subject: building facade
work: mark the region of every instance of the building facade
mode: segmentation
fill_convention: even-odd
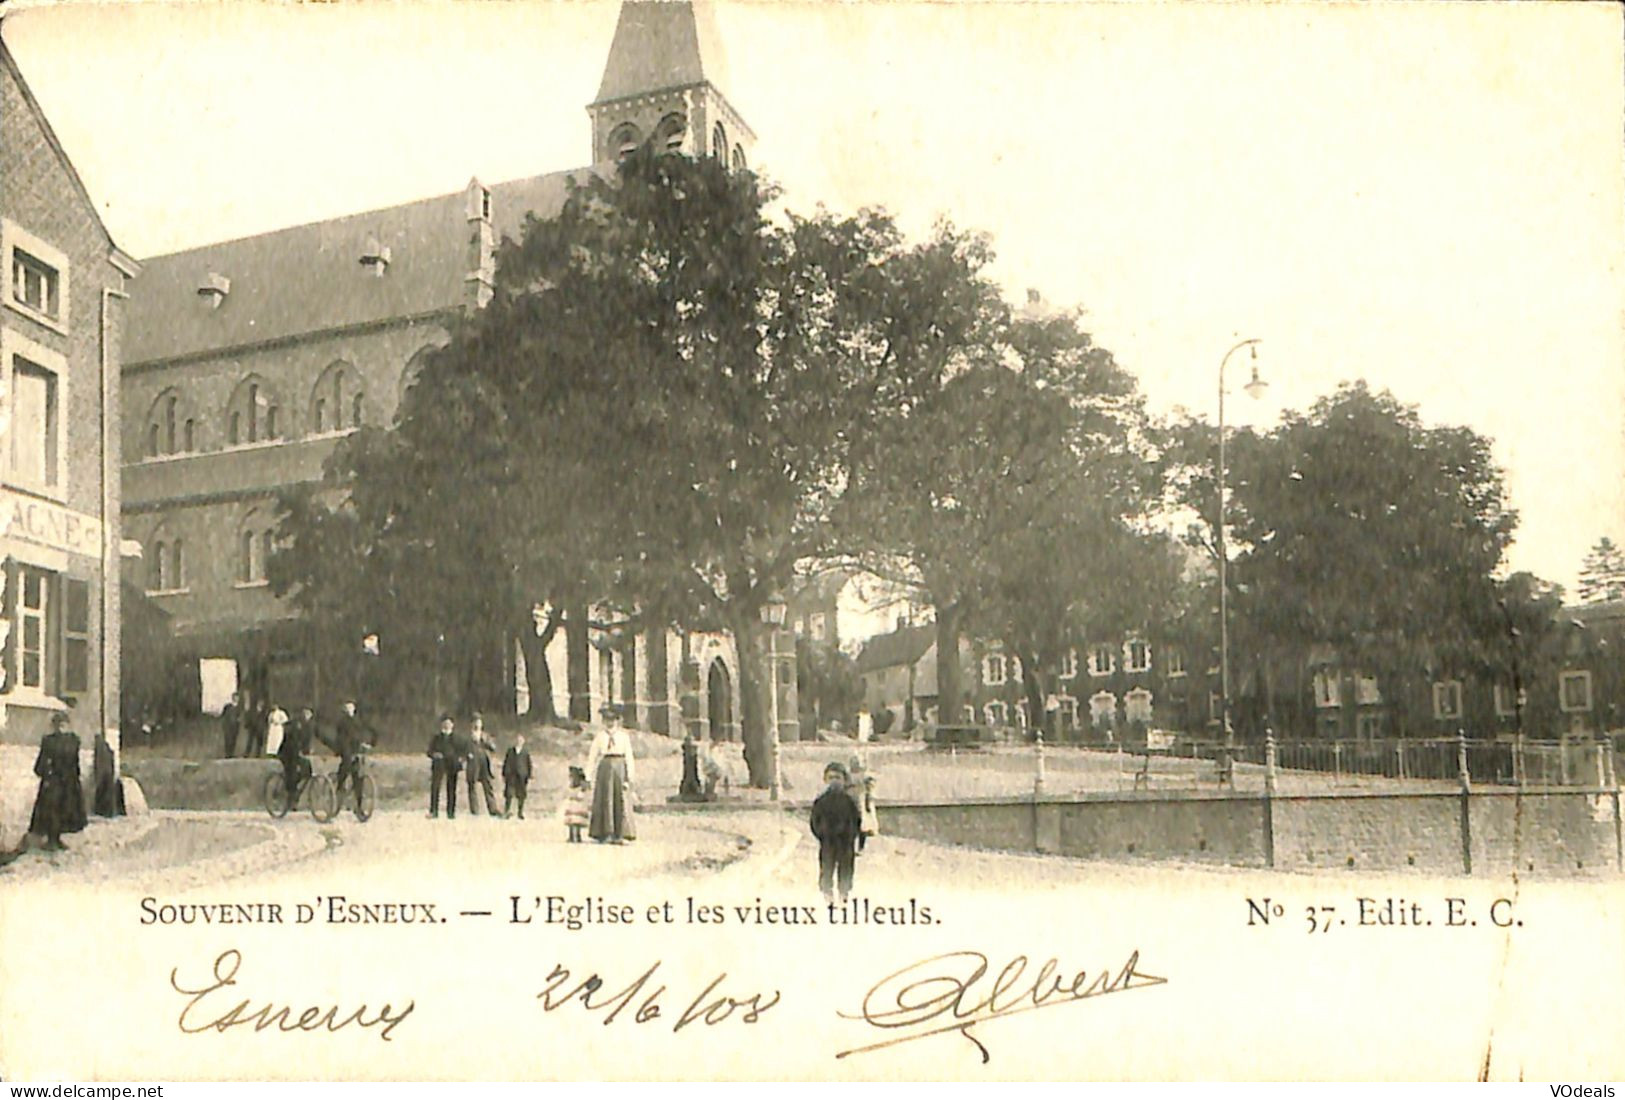
[[[128,533],[143,548],[139,572],[128,577],[167,622],[165,669],[129,693],[128,712],[216,710],[233,689],[254,697],[331,706],[338,697],[365,692],[366,681],[427,683],[421,669],[390,668],[388,639],[374,662],[365,659],[359,638],[354,668],[324,668],[311,658],[296,611],[270,591],[265,567],[277,540],[277,494],[290,486],[317,481],[339,440],[363,425],[390,425],[424,355],[447,340],[451,319],[490,300],[497,243],[520,236],[527,216],[555,217],[567,198],[570,181],[597,172],[648,139],[667,149],[746,165],[755,137],[721,90],[722,55],[704,4],[628,1],[621,9],[598,95],[587,108],[593,130],[589,167],[489,185],[479,180],[437,197],[152,258],[132,304],[120,427]],[[698,699],[699,715],[684,715],[690,726],[720,736],[738,736],[738,659],[731,639],[704,635],[616,637],[606,632],[559,631],[547,653],[558,713],[589,714],[606,699],[628,703],[640,725],[675,732],[685,691]]]
[[[117,752],[120,521],[117,442],[120,346],[127,285],[140,268],[117,247],[4,42],[0,23],[0,395],[0,734],[0,839],[9,844],[26,823],[35,748],[55,713],[67,713],[88,757],[95,733],[106,731]]]

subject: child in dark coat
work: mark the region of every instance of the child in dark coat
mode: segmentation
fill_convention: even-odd
[[[810,815],[810,827],[820,846],[820,868],[819,887],[827,902],[834,903],[851,896],[854,874],[855,846],[861,830],[861,817],[858,805],[848,792],[849,773],[840,763],[831,763],[823,770],[827,787],[813,802]]]
[[[502,767],[502,774],[504,785],[504,818],[513,813],[513,804],[517,801],[519,819],[524,820],[524,805],[532,770],[531,757],[522,734],[518,734],[505,755]]]

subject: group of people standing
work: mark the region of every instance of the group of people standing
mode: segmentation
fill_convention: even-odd
[[[478,795],[482,794],[488,816],[515,817],[523,819],[527,792],[532,773],[532,762],[523,734],[516,734],[504,757],[501,771],[504,787],[503,809],[498,811],[493,788],[493,758],[498,746],[478,713],[472,715],[467,732],[458,732],[454,717],[448,713],[441,716],[439,729],[430,740],[426,754],[431,762],[429,817],[438,818],[442,791],[445,797],[447,819],[456,817],[458,775],[466,775],[469,814],[478,813]]]
[[[618,844],[635,839],[635,762],[630,734],[622,724],[622,711],[610,704],[601,710],[602,723],[595,731],[585,766],[571,765],[569,785],[560,811],[571,842],[580,842],[584,827],[593,841]],[[466,776],[469,812],[476,814],[482,794],[488,816],[498,816],[493,787],[493,760],[498,747],[479,714],[472,715],[466,732],[458,730],[454,716],[442,714],[438,731],[431,737],[425,754],[431,762],[428,817],[438,819],[443,795],[448,820],[456,816],[459,774]],[[528,788],[534,768],[523,734],[516,734],[502,759],[503,804],[500,816],[523,819]]]

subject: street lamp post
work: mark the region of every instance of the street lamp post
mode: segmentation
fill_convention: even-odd
[[[1227,769],[1231,764],[1230,758],[1234,742],[1230,706],[1227,557],[1225,508],[1226,500],[1225,398],[1225,370],[1231,357],[1242,348],[1250,349],[1252,360],[1251,378],[1244,388],[1256,400],[1268,386],[1258,375],[1256,348],[1261,341],[1257,338],[1249,338],[1238,342],[1225,353],[1219,368],[1218,395],[1218,459],[1217,463],[1218,509],[1216,528],[1216,541],[1219,564],[1221,715]]]
[[[786,602],[775,593],[761,607],[762,620],[768,627],[768,684],[770,729],[769,738],[770,764],[770,799],[776,803],[781,797],[780,741],[779,730],[779,672],[777,654],[777,637],[786,617]]]

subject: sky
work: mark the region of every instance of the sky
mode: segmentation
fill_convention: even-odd
[[[791,209],[886,207],[915,235],[942,218],[992,235],[996,276],[1015,300],[1034,287],[1055,304],[1083,309],[1089,331],[1137,375],[1153,409],[1215,415],[1219,359],[1239,338],[1260,338],[1259,371],[1271,385],[1263,401],[1248,401],[1233,375],[1229,422],[1262,427],[1359,377],[1417,407],[1428,424],[1464,424],[1490,437],[1522,521],[1507,564],[1573,587],[1583,554],[1603,534],[1625,543],[1625,96],[1618,4],[795,3],[759,0],[713,8],[728,62],[723,91],[759,135],[752,165],[785,187]],[[613,3],[517,3],[85,4],[26,9],[5,19],[4,36],[121,247],[139,257],[461,189],[472,175],[489,182],[580,166],[590,158],[586,105],[595,95],[618,10]]]

